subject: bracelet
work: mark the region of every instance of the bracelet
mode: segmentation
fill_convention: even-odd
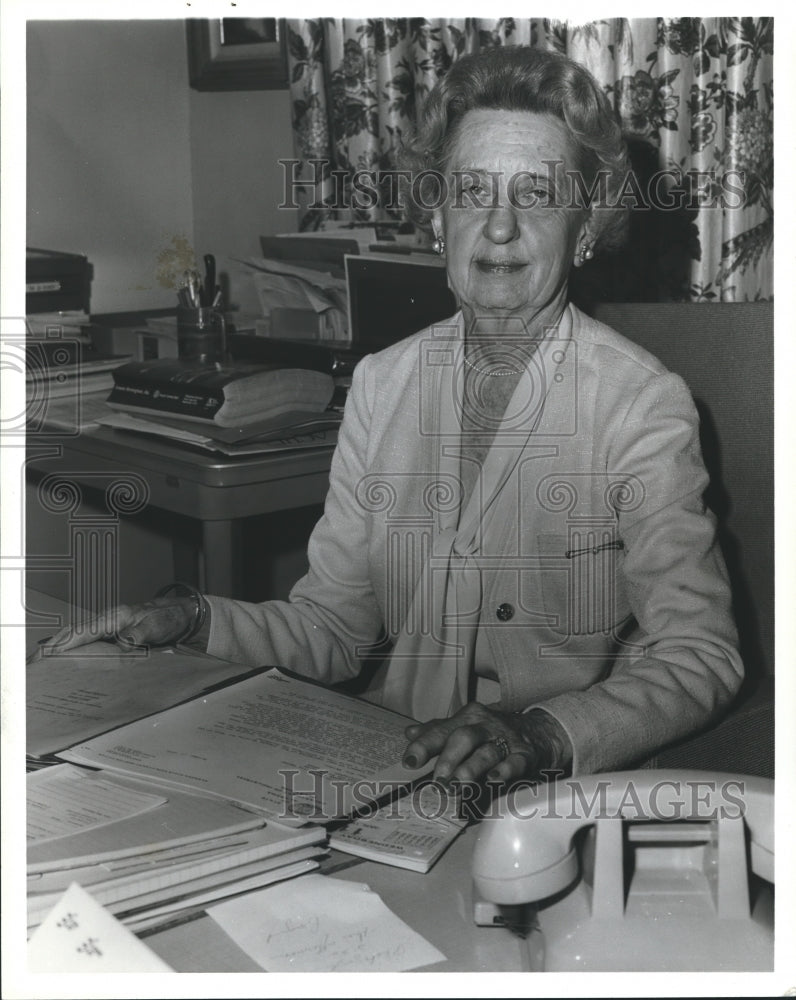
[[[161,588],[155,593],[156,598],[164,597],[173,591],[179,590],[182,592],[177,596],[187,596],[192,598],[195,603],[194,616],[193,620],[183,634],[172,641],[175,645],[188,641],[200,631],[204,625],[207,613],[207,606],[202,594],[192,585],[181,582],[173,582]]]

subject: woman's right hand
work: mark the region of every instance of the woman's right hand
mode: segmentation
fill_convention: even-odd
[[[103,640],[116,642],[123,647],[133,647],[149,645],[162,646],[173,642],[186,634],[193,623],[196,615],[196,603],[193,598],[167,596],[132,605],[119,605],[109,609],[97,616],[63,628],[41,645],[42,651],[49,653],[62,653],[92,642]]]

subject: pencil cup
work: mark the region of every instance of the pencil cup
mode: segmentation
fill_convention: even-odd
[[[177,309],[177,325],[178,355],[181,359],[194,360],[204,364],[225,361],[226,351],[226,328],[223,314],[212,307],[204,307],[188,308],[182,307]]]

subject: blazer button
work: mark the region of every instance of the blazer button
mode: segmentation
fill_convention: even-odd
[[[496,610],[496,617],[501,621],[509,621],[514,615],[514,607],[509,603],[501,603]]]

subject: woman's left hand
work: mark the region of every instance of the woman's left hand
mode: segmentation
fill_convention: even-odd
[[[446,784],[452,781],[463,783],[484,781],[509,782],[523,778],[536,779],[545,770],[566,770],[571,763],[572,749],[568,736],[554,717],[539,708],[522,714],[501,712],[474,702],[468,704],[451,717],[408,726],[405,732],[410,742],[404,754],[404,764],[409,767],[421,767],[437,754],[434,779]]]

